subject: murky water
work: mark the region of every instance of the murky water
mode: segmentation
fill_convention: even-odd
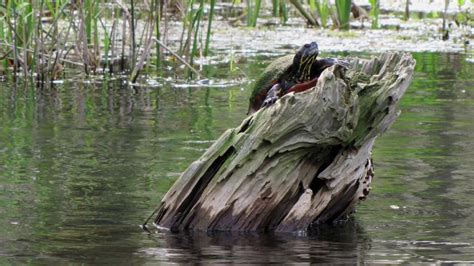
[[[236,63],[237,68],[219,64],[203,70],[213,77],[209,85],[187,87],[177,84],[160,87],[131,89],[116,81],[87,84],[68,82],[47,89],[35,91],[5,83],[0,84],[0,264],[11,263],[48,264],[66,262],[115,264],[120,263],[192,262],[197,263],[287,263],[310,262],[346,263],[375,262],[393,263],[414,262],[474,262],[474,128],[474,64],[468,62],[463,54],[415,54],[418,62],[414,82],[401,102],[402,115],[390,130],[376,142],[374,153],[376,175],[370,197],[360,205],[354,220],[343,225],[322,227],[314,236],[214,234],[166,234],[147,235],[138,227],[148,216],[179,174],[194,160],[227,128],[237,126],[246,113],[248,92],[246,80],[253,78],[269,59],[256,57]]]

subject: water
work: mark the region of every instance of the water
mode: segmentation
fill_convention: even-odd
[[[374,152],[376,175],[369,198],[360,205],[353,221],[340,225],[321,228],[319,233],[311,236],[235,234],[146,234],[138,227],[148,216],[179,174],[194,160],[227,128],[237,126],[245,115],[249,93],[247,80],[253,78],[269,59],[256,57],[237,63],[238,69],[231,73],[225,63],[204,69],[212,76],[210,86],[186,86],[165,84],[161,87],[129,89],[118,81],[82,83],[71,81],[47,89],[35,91],[5,83],[0,84],[0,264],[11,263],[49,264],[66,262],[108,264],[140,264],[161,262],[226,263],[295,263],[306,262],[351,263],[474,262],[474,184],[471,180],[474,176],[474,64],[468,62],[463,54],[414,54],[418,62],[414,79],[401,104],[402,115],[389,131],[377,140]]]

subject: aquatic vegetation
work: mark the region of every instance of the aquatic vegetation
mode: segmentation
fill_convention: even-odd
[[[298,11],[300,15],[304,17],[308,24],[315,26],[326,28],[329,24],[329,18],[331,18],[333,27],[345,30],[349,28],[349,22],[351,11],[351,1],[345,0],[337,0],[335,7],[330,4],[328,0],[309,0],[309,12],[307,11],[307,7],[301,4],[301,2],[297,0],[289,0]]]
[[[253,1],[251,0],[247,0],[247,8],[248,12],[247,21],[247,26],[254,27],[256,26],[257,20],[259,16],[261,5],[261,0],[257,0]]]
[[[152,37],[160,38],[160,23],[162,11],[158,0],[148,1],[132,1],[127,5],[119,1],[108,4],[104,1],[39,1],[11,0],[0,6],[0,38],[1,68],[3,73],[13,73],[13,78],[22,73],[23,77],[42,84],[61,77],[64,68],[70,68],[81,69],[86,75],[106,73],[128,73],[133,81],[148,60],[153,44]],[[160,49],[157,45],[157,56],[156,65],[160,63]],[[140,19],[144,26],[138,29],[137,24]],[[194,54],[196,45],[194,40]],[[202,14],[202,9],[197,13]]]
[[[210,39],[212,28],[212,24],[214,13],[216,2],[216,0],[210,0],[210,8],[208,22],[208,26],[206,34],[206,39],[204,52],[204,56],[207,56],[209,53],[209,47]]]
[[[339,28],[344,29],[348,29],[349,27],[349,22],[351,11],[351,0],[337,0],[335,1],[337,13],[337,20]]]
[[[374,28],[374,29],[379,27],[378,18],[379,20],[380,5],[378,4],[380,4],[379,0],[369,0],[371,6],[370,15],[372,19],[372,28]]]
[[[322,28],[323,27],[327,27],[330,16],[330,7],[328,1],[329,0],[321,0],[321,2],[318,0],[319,1],[315,1],[316,8],[320,18]]]
[[[311,13],[308,13],[305,7],[297,0],[290,0],[290,1],[293,5],[306,20],[307,20],[308,24],[312,25],[319,26],[319,24]]]
[[[288,8],[285,0],[280,0],[280,17],[282,21],[283,24],[287,24],[285,23],[287,22],[289,17],[288,14]]]
[[[158,76],[172,69],[175,74],[190,77],[191,73],[200,73],[195,68],[195,64],[203,62],[196,59],[204,56],[215,56],[213,49],[222,49],[222,43],[212,35],[214,31],[223,29],[222,25],[228,21],[230,25],[247,25],[246,31],[253,31],[260,21],[271,16],[279,17],[282,24],[286,24],[290,16],[300,16],[313,27],[349,29],[350,25],[351,1],[345,0],[337,0],[334,5],[328,0],[289,1],[275,0],[264,2],[260,0],[236,1],[230,3],[214,0],[183,0],[163,1],[157,0],[79,1],[66,0],[46,1],[9,0],[0,5],[0,73],[8,79],[16,79],[20,76],[32,83],[44,84],[63,77],[65,70],[79,71],[86,75],[126,75],[131,82],[136,81],[141,73],[149,73],[154,70]],[[449,33],[447,29],[448,22],[453,21],[467,31],[472,23],[472,16],[466,9],[467,1],[458,0],[456,14],[452,15],[439,10],[439,14],[443,14],[445,32]],[[379,27],[380,0],[370,0],[372,28]],[[290,23],[299,23],[304,26],[297,18]],[[232,14],[232,18],[226,17],[227,12]],[[185,73],[177,65],[184,66]],[[216,16],[220,22],[215,22]]]

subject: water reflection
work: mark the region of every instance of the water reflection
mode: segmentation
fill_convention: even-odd
[[[215,234],[177,234],[159,233],[150,237],[138,228],[181,172],[207,148],[226,129],[238,125],[247,111],[248,90],[243,90],[242,75],[252,80],[263,67],[266,58],[250,59],[239,66],[240,71],[235,80],[225,82],[229,74],[224,65],[209,66],[208,70],[220,84],[198,84],[190,88],[170,85],[160,80],[162,86],[129,88],[118,80],[84,83],[68,82],[39,90],[0,83],[0,264],[23,263],[44,264],[72,262],[101,264],[162,262],[191,263],[301,263],[309,262],[348,263],[474,262],[474,204],[472,179],[474,171],[474,97],[473,64],[465,60],[465,56],[456,54],[415,54],[418,62],[413,84],[402,100],[402,115],[389,131],[377,140],[374,152],[376,175],[370,197],[358,209],[356,220],[347,224],[324,228],[312,236]]]
[[[199,233],[178,234],[160,233],[150,236],[156,243],[156,247],[143,248],[136,254],[152,258],[157,261],[177,263],[202,263],[206,264],[213,263],[262,264],[290,262],[295,263],[345,263],[349,264],[364,263],[367,253],[370,248],[370,239],[361,226],[356,221],[352,220],[342,225],[326,226],[309,236],[278,234],[274,235],[260,235],[229,233],[215,233],[211,234]]]

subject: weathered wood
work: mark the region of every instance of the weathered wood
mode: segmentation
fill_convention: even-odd
[[[410,83],[414,69],[415,62],[409,54],[395,53],[386,53],[370,60],[349,59],[350,65],[348,69],[336,64],[324,71],[314,89],[303,92],[287,94],[270,107],[262,109],[245,119],[239,127],[227,130],[200,158],[189,166],[164,197],[155,220],[156,225],[173,231],[190,230],[276,231],[306,231],[316,224],[330,222],[341,218],[353,211],[356,203],[367,196],[373,175],[370,158],[371,149],[376,137],[385,131],[398,117],[397,104]]]

